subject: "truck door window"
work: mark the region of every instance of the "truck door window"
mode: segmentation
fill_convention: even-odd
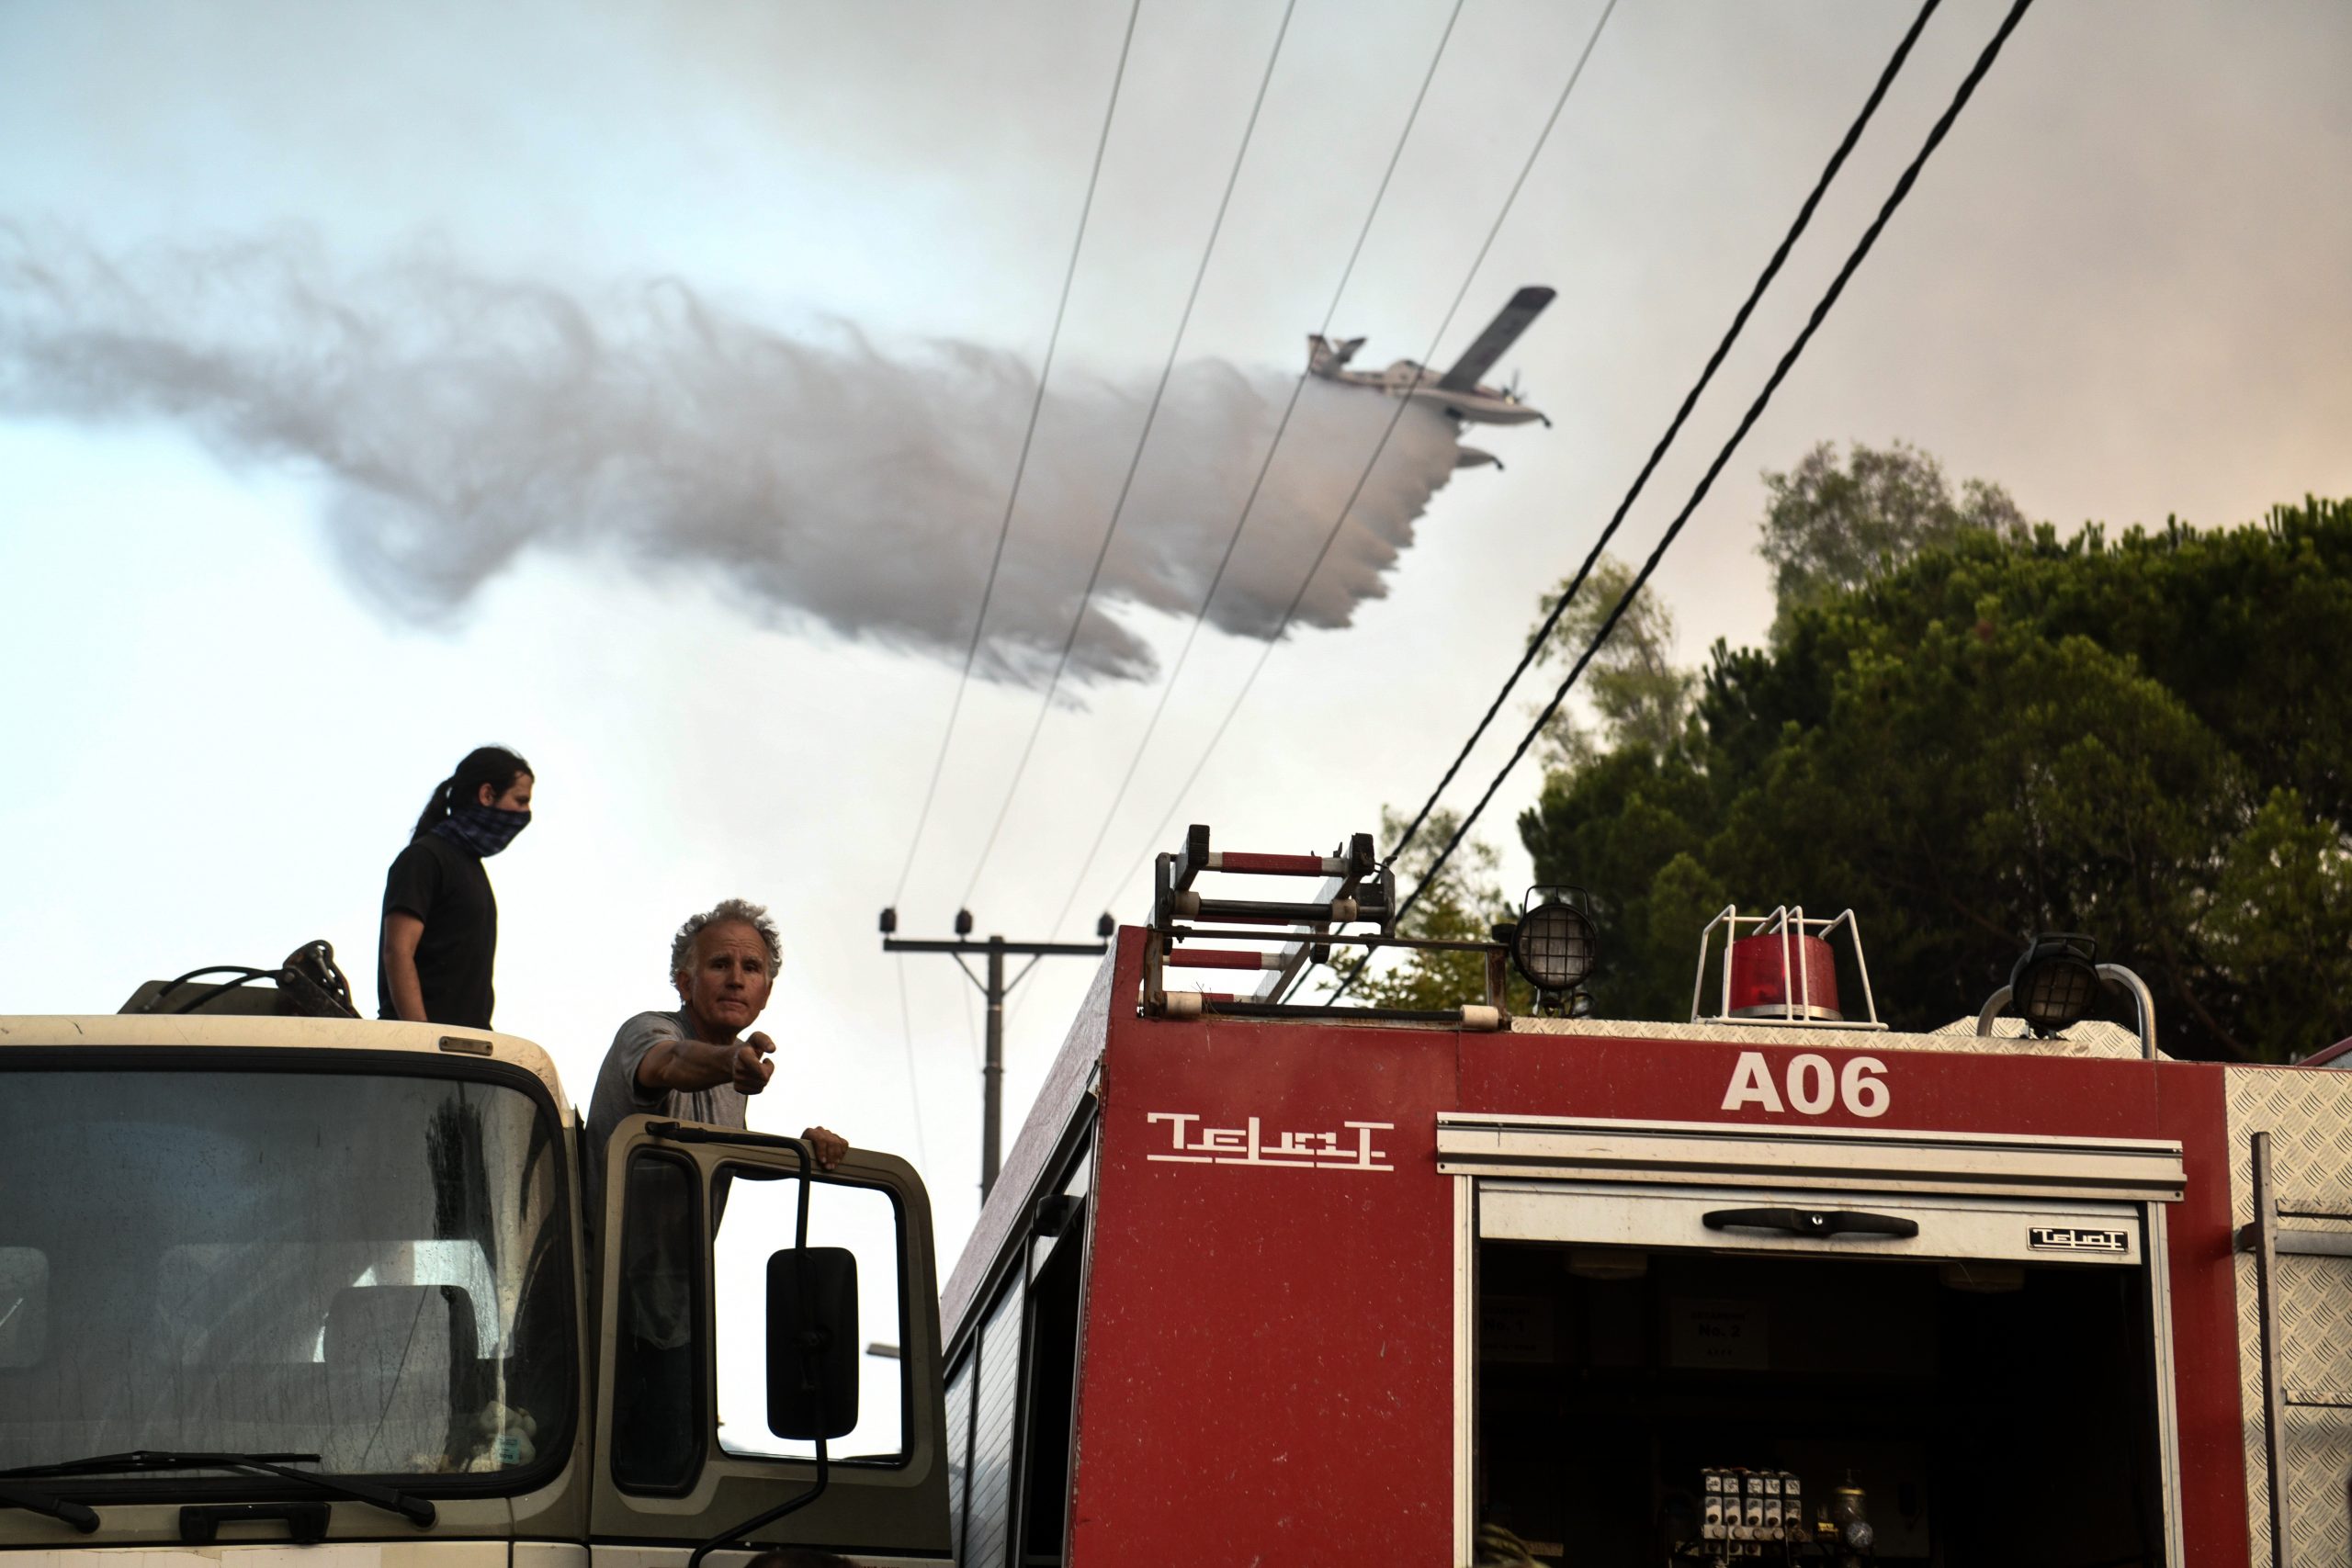
[[[965,1530],[957,1561],[973,1568],[1001,1568],[1010,1561],[1008,1535],[1011,1528],[1023,1318],[1023,1280],[1018,1276],[1007,1285],[989,1314],[979,1335],[978,1366]]]
[[[0,1247],[0,1369],[26,1369],[40,1363],[45,1348],[48,1288],[48,1262],[46,1255],[35,1247]]]
[[[947,1433],[951,1551],[958,1559],[962,1558],[971,1440],[972,1395],[976,1358],[968,1353],[960,1359],[944,1386],[944,1413]]]
[[[1075,1226],[1056,1239],[1032,1243],[1045,1257],[1030,1284],[1031,1317],[1025,1401],[1023,1562],[1034,1564],[1062,1561],[1069,1483],[1069,1447],[1073,1414],[1084,1234]]]
[[[690,1487],[704,1458],[704,1380],[696,1339],[701,1249],[694,1168],[676,1156],[648,1151],[634,1156],[628,1172],[619,1269],[613,1420],[613,1472],[616,1484],[632,1491],[677,1492]]]
[[[733,1165],[721,1169],[724,1201],[713,1246],[718,1438],[723,1450],[733,1455],[798,1458],[814,1456],[813,1443],[776,1438],[767,1424],[766,1282],[769,1256],[794,1244],[801,1182],[770,1170]],[[859,1364],[856,1424],[849,1433],[829,1443],[832,1461],[903,1461],[908,1398],[900,1356],[906,1335],[900,1283],[901,1224],[897,1203],[887,1190],[820,1179],[809,1193],[808,1245],[848,1248],[857,1260]]]

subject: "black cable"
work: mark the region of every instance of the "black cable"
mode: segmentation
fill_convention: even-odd
[[[1823,197],[1881,104],[1940,0],[1927,0],[1894,50],[1860,109],[1828,160],[1789,229],[1733,318],[1731,323],[1568,585],[1550,609],[1516,665],[1466,740],[1390,852],[1391,863],[1409,846],[1523,674],[1535,662],[1564,614],[1581,588],[1743,330],[1762,296],[1807,228]]]
[[[895,907],[902,897],[935,796],[978,651],[1038,423],[1070,296],[1131,48],[1141,0],[1133,0],[1071,249],[1019,456],[971,637],[922,804],[890,903]]]
[[[158,999],[176,988],[204,976],[219,974],[234,974],[248,979],[270,976],[276,972],[252,966],[236,964],[221,964],[208,966],[190,971],[164,983],[158,993]]]
[[[218,997],[260,979],[278,980],[279,972],[236,964],[209,965],[188,972],[164,983],[151,1000],[146,1010],[153,1012],[192,1013]],[[230,974],[234,978],[208,987],[178,1006],[166,1008],[164,1002],[174,992],[204,976]]]
[[[1297,0],[1287,0],[1270,55],[1165,363],[1149,404],[1145,422],[1051,679],[999,808],[958,905],[967,908],[1009,813],[1079,637],[1110,547],[1115,536],[1215,250],[1292,20]]]
[[[1758,419],[1915,183],[1928,158],[1939,145],[2033,0],[2016,1],[1871,223],[1700,482],[1521,741],[1397,910],[1400,922],[1465,838],[1505,779],[1550,722],[1571,688],[1647,581],[1742,440]],[[1363,973],[1369,956],[1342,979],[1328,1000],[1337,1000]]]
[[[1152,853],[1159,837],[1183,803],[1297,612],[1411,400],[1399,398],[1398,405],[1278,624],[1211,737],[1196,757],[1190,772],[1146,840],[1143,851],[1118,879],[1124,886]],[[1433,358],[1439,343],[1460,307],[1572,94],[1618,1],[1608,0],[1474,260],[1423,360]]]
[[[1311,368],[1300,372],[1214,573],[1178,653],[1160,686],[1159,698],[1065,898],[1047,928],[1049,932],[1058,929],[1074,904],[1159,723],[1221,583],[1312,372]],[[1466,0],[1455,0],[1352,247],[1318,329],[1318,334],[1328,338],[1344,296]]]

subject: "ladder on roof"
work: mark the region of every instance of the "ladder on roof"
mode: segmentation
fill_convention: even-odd
[[[1154,1017],[1348,1018],[1495,1030],[1507,1024],[1505,950],[1498,942],[1402,937],[1396,933],[1397,901],[1393,870],[1377,861],[1371,835],[1360,833],[1329,854],[1263,853],[1214,849],[1207,825],[1190,826],[1182,850],[1156,856],[1154,902],[1146,939],[1143,1010]],[[1484,1000],[1450,1010],[1415,1010],[1288,1002],[1282,1000],[1310,964],[1328,962],[1332,943],[1364,947],[1476,952],[1484,955]],[[1210,896],[1198,884],[1211,873],[1244,876],[1323,879],[1312,898],[1275,900]],[[1259,977],[1248,992],[1168,988],[1169,969],[1239,971]],[[1251,946],[1197,946],[1202,925],[1220,927],[1218,939]]]

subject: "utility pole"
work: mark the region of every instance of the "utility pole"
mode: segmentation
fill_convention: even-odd
[[[897,911],[887,907],[879,918],[885,953],[949,953],[986,999],[986,1044],[983,1068],[983,1129],[980,1186],[984,1203],[999,1171],[1001,1148],[1003,1005],[1006,995],[1046,956],[1100,956],[1105,953],[1115,924],[1107,913],[1101,917],[1095,942],[1012,942],[993,934],[981,941],[971,940],[973,919],[969,910],[959,910],[956,919],[956,941],[897,939]],[[1004,962],[1008,954],[1027,956],[1030,961],[1007,981]],[[973,953],[985,957],[985,979],[975,974],[965,959]]]

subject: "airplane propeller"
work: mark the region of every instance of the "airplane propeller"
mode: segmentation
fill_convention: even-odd
[[[1510,402],[1523,404],[1525,400],[1521,391],[1519,370],[1515,368],[1504,390],[1504,398]],[[1539,412],[1536,416],[1545,428],[1552,428],[1552,423],[1549,418]]]

